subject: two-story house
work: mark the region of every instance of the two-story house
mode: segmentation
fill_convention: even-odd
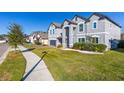
[[[29,43],[35,44],[36,39],[37,40],[44,45],[48,45],[48,36],[47,32],[44,32],[36,31],[32,33],[30,34],[32,35],[26,36],[26,41]]]
[[[117,45],[117,40],[120,40],[121,28],[121,26],[119,25],[111,19],[108,17],[102,14],[97,13],[93,13],[89,18],[86,18],[76,15],[71,19],[73,20],[69,20],[65,19],[63,23],[61,24],[61,28],[59,28],[60,30],[58,31],[62,32],[62,44],[64,48],[69,47],[73,47],[73,44],[77,42],[88,42],[93,43],[104,44],[108,47],[106,48],[111,48],[116,45]],[[50,33],[50,30],[51,28],[55,30],[56,32],[54,33],[58,33],[56,29],[51,26],[50,26],[48,30],[48,33]],[[54,37],[50,34],[48,34],[48,38],[51,37],[49,38]],[[56,46],[57,46],[57,44],[53,44]],[[56,34],[53,35],[57,36]],[[49,45],[51,46],[50,42]],[[54,40],[56,40],[55,37]],[[56,42],[58,41],[53,41]]]

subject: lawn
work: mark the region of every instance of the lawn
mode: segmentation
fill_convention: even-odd
[[[106,52],[102,55],[95,55],[87,54],[83,54],[76,52],[72,51],[60,50],[61,49],[47,47],[33,46],[32,45],[26,47],[33,48],[31,47],[36,48],[32,51],[35,53],[39,56],[41,56],[41,52],[45,50],[46,51],[48,51],[48,53],[45,57],[44,60],[48,68],[55,80],[112,80],[124,80],[124,49],[120,49]]]
[[[17,51],[15,52],[9,52],[8,56],[7,57],[4,62],[0,65],[0,80],[12,80],[16,81],[21,79],[24,73],[26,64],[26,61],[22,55],[21,52]]]

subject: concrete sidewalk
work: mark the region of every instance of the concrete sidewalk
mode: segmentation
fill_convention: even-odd
[[[53,81],[54,80],[51,74],[47,68],[47,67],[44,62],[45,61],[41,60],[42,59],[35,54],[26,48],[22,46],[19,46],[19,48],[22,52],[22,53],[26,60],[27,61],[26,68],[24,76],[24,78],[26,74],[27,76],[27,72],[28,74],[30,70],[35,66],[38,61],[40,63],[35,67],[37,68],[33,68],[35,69],[26,77],[28,78],[25,78],[25,81]]]

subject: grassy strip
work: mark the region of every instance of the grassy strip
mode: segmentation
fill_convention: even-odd
[[[15,52],[9,52],[8,56],[7,57],[4,62],[0,65],[0,80],[12,80],[16,81],[17,79],[17,81],[21,79],[24,73],[26,65],[26,61],[21,53],[22,52],[17,51]]]

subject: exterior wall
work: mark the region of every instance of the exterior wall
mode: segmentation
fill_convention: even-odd
[[[42,39],[41,43],[42,41],[42,44],[47,45],[48,45],[48,39]]]
[[[104,32],[105,30],[105,24],[104,20],[99,20],[99,17],[94,15],[90,18],[90,22],[89,22],[86,24],[87,26],[86,30],[87,28],[87,33],[93,33],[100,32]],[[92,26],[94,25],[92,25],[94,21],[95,23],[96,21],[97,25],[96,29],[92,29],[94,28]]]
[[[107,42],[105,42],[109,49],[111,47],[110,40],[115,40],[113,39],[120,40],[121,38],[121,28],[120,28],[114,24],[107,20],[105,20],[105,31],[109,34],[106,35],[105,40]]]
[[[31,43],[34,44],[34,40],[36,39],[33,39],[33,36],[30,36],[29,38]]]
[[[0,43],[6,43],[6,40],[0,40]]]
[[[59,37],[60,37],[62,32],[62,29],[58,28],[57,28],[53,25],[52,24],[49,28],[48,33],[48,44],[50,47],[50,40],[56,40],[56,44],[58,44],[56,46],[60,45],[60,43],[58,39],[56,38]],[[53,30],[54,28],[54,34],[52,34],[51,35],[50,30]]]

